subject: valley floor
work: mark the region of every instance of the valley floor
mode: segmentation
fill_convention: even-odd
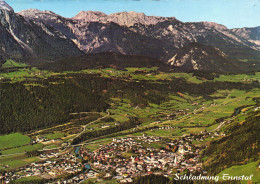
[[[40,181],[52,183],[86,183],[97,182],[102,183],[133,182],[135,177],[144,176],[152,173],[169,177],[172,181],[175,173],[192,173],[211,174],[205,168],[210,160],[207,156],[202,154],[214,141],[229,139],[229,128],[243,123],[254,114],[254,118],[259,116],[260,110],[259,102],[260,96],[259,82],[260,78],[260,73],[251,74],[221,75],[211,80],[194,76],[192,73],[166,73],[158,71],[157,68],[129,68],[125,71],[112,69],[83,70],[79,72],[71,72],[55,73],[48,71],[41,71],[35,68],[22,68],[12,72],[0,74],[1,83],[7,83],[14,84],[22,82],[29,92],[35,85],[46,89],[45,82],[39,82],[55,76],[55,80],[49,80],[49,85],[63,85],[59,80],[69,80],[84,89],[84,84],[77,80],[78,75],[96,75],[109,80],[122,83],[140,85],[140,89],[124,89],[116,85],[102,90],[103,96],[107,98],[108,110],[86,112],[78,111],[70,112],[69,119],[65,122],[50,126],[20,133],[16,133],[0,136],[0,179],[6,183],[17,182],[36,182]],[[241,165],[237,164],[229,168],[219,167],[222,172],[214,173],[220,175],[227,173],[231,175],[254,174],[252,182],[260,182],[259,173],[259,158],[249,159]],[[206,94],[191,92],[189,86],[203,85],[208,84],[212,90]],[[174,81],[178,82],[182,81],[189,88],[174,88]],[[161,84],[167,86],[168,90],[173,92],[160,91],[156,86]],[[150,86],[149,89],[144,87],[148,82]],[[226,86],[230,83],[234,86]],[[247,172],[243,173],[244,168]]]

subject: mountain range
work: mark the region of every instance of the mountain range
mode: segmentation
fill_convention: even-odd
[[[167,17],[147,16],[143,13],[131,12],[123,12],[107,15],[101,12],[87,11],[83,11],[71,18],[66,18],[49,11],[42,11],[35,9],[30,9],[15,13],[11,7],[3,1],[0,1],[0,45],[1,49],[0,58],[2,62],[7,58],[26,61],[28,63],[43,63],[47,61],[53,61],[69,56],[73,56],[77,57],[84,54],[110,52],[118,53],[126,55],[147,56],[151,57],[170,66],[180,67],[186,70],[217,70],[222,71],[235,69],[240,60],[248,60],[253,62],[248,65],[256,65],[260,59],[260,27],[252,28],[229,29],[223,25],[211,22],[182,22],[173,17]]]

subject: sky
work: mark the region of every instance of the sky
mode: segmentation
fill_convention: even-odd
[[[179,20],[185,22],[191,22],[208,21],[223,24],[229,28],[252,27],[260,26],[260,0],[5,0],[8,4],[12,6],[16,12],[27,9],[32,8],[43,10],[50,10],[65,17],[74,17],[78,12],[91,10],[94,11],[100,11],[107,14],[125,11],[131,11],[142,12],[148,15],[171,17],[175,17]]]

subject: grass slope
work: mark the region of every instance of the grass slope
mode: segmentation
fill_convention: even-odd
[[[31,151],[37,150],[43,148],[43,145],[41,144],[35,144],[33,145],[23,146],[21,147],[10,149],[3,151],[2,152],[3,155],[7,155],[11,154],[20,153]]]
[[[0,170],[3,169],[3,166],[8,165],[8,168],[4,169],[7,170],[14,169],[31,163],[40,161],[40,159],[36,157],[33,157],[27,158],[25,154],[19,154],[15,155],[2,157],[0,157]]]
[[[259,123],[260,121],[260,111],[251,111],[247,116],[244,121],[239,122],[236,121],[230,124],[226,129],[227,136],[219,140],[212,141],[208,148],[204,151],[203,156],[208,158],[204,163],[204,168],[213,174],[219,173],[229,167],[236,165],[248,164],[250,162],[259,160],[259,153],[260,149],[258,145],[260,141],[259,133],[260,131]]]
[[[52,133],[54,134],[50,134],[46,135],[46,138],[51,139],[55,139],[64,137],[64,134],[62,133]]]
[[[2,136],[0,136],[0,149],[13,148],[18,146],[22,146],[30,143],[30,138],[27,136],[23,135],[20,133],[15,133],[11,134]]]
[[[24,67],[29,66],[23,63],[19,63],[12,60],[7,60],[2,66],[3,69],[17,67]]]
[[[27,177],[19,179],[14,182],[19,183],[27,182],[34,183],[34,181],[39,180],[43,179],[42,178],[35,176],[29,176],[31,177]]]
[[[260,183],[260,174],[258,166],[259,166],[259,161],[257,162],[252,162],[245,165],[236,165],[226,169],[219,173],[218,176],[223,176],[223,174],[229,174],[231,176],[243,176],[241,175],[249,176],[253,174],[253,182],[256,183]],[[242,184],[245,183],[245,184],[248,182],[246,181],[242,181]]]

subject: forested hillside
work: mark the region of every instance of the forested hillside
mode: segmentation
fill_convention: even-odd
[[[0,93],[1,105],[0,116],[1,128],[0,133],[4,134],[12,132],[23,132],[51,126],[57,124],[61,124],[69,119],[69,113],[73,112],[88,111],[103,111],[108,107],[100,91],[99,81],[94,80],[95,77],[84,76],[87,78],[78,78],[76,83],[73,78],[69,79],[61,78],[49,78],[45,80],[34,81],[34,84],[30,85],[26,85],[25,83],[0,83]],[[82,80],[84,85],[78,85]]]
[[[144,107],[149,106],[149,103],[159,104],[164,101],[166,101],[171,93],[184,92],[194,96],[202,96],[209,99],[209,95],[218,90],[227,90],[232,89],[249,90],[255,88],[259,88],[259,83],[255,82],[246,84],[238,82],[216,82],[190,83],[183,79],[172,78],[171,80],[159,80],[156,82],[142,80],[138,81],[121,78],[105,78],[92,74],[77,73],[71,74],[53,76],[44,79],[36,78],[27,81],[11,83],[8,82],[0,83],[0,121],[2,125],[0,133],[3,134],[20,131],[24,132],[63,123],[70,119],[69,113],[75,112],[98,111],[105,111],[108,107],[108,102],[110,98],[124,98],[129,99],[131,107]]]
[[[244,121],[236,122],[232,123],[226,130],[227,136],[219,140],[211,142],[210,146],[204,151],[203,156],[207,158],[204,164],[206,170],[213,174],[217,174],[226,168],[230,167],[234,165],[239,165],[246,164],[253,161],[257,161],[259,159],[260,147],[259,148],[260,139],[259,135],[260,129],[259,122],[260,124],[260,110],[250,112]]]

